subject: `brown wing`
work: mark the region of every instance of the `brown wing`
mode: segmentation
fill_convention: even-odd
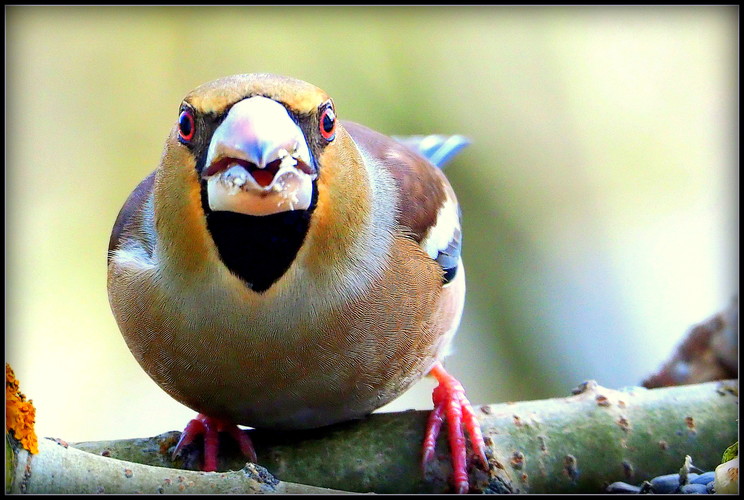
[[[395,180],[402,195],[399,200],[400,216],[399,223],[410,230],[415,240],[420,243],[430,228],[436,224],[438,212],[445,201],[448,182],[442,172],[427,160],[407,147],[391,138],[359,124],[351,122],[343,122],[344,127],[358,144],[387,169]]]
[[[139,183],[126,200],[118,215],[112,230],[109,243],[108,252],[108,261],[110,261],[112,252],[118,248],[126,236],[132,234],[133,230],[131,222],[136,218],[141,221],[143,209],[147,201],[152,195],[155,177],[155,170],[149,176]]]
[[[430,256],[435,259],[444,272],[443,283],[448,283],[453,280],[460,262],[461,243],[460,216],[455,195],[444,174],[421,155],[395,140],[361,125],[351,122],[343,122],[344,126],[356,143],[385,168],[396,182],[399,192],[399,223],[403,231],[419,243]]]

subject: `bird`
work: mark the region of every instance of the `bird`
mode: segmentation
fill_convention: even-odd
[[[455,492],[468,492],[467,442],[469,438],[476,462],[486,466],[485,447],[478,420],[460,382],[443,367],[464,308],[465,274],[461,254],[461,212],[455,193],[440,167],[469,142],[462,136],[437,135],[393,138],[352,121],[338,119],[335,101],[319,87],[292,77],[266,73],[250,73],[223,77],[196,87],[181,102],[158,166],[129,194],[114,223],[107,252],[107,289],[111,309],[128,348],[146,373],[170,396],[198,413],[182,433],[176,452],[203,436],[203,471],[216,471],[220,431],[235,438],[244,454],[255,463],[256,455],[249,437],[238,425],[261,429],[310,429],[361,418],[393,400],[426,375],[438,381],[421,448],[423,467],[432,460],[441,425],[446,421],[453,470],[452,482]]]

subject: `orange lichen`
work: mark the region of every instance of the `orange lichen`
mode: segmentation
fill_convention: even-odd
[[[15,377],[12,368],[6,362],[6,432],[12,432],[15,438],[21,442],[23,448],[34,454],[38,453],[38,443],[36,434],[34,429],[35,417],[35,410],[31,399],[27,401],[25,395],[19,391],[19,382]]]

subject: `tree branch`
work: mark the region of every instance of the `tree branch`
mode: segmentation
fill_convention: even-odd
[[[39,454],[33,455],[19,447],[19,443],[10,435],[6,435],[6,445],[16,453],[11,458],[6,452],[6,493],[98,494],[103,493],[125,494],[138,493],[176,493],[199,494],[250,493],[301,493],[324,494],[343,493],[334,490],[279,481],[261,467],[246,463],[241,470],[219,473],[205,473],[156,467],[115,459],[110,459],[79,450],[60,440],[42,439],[39,443]]]
[[[230,450],[229,440],[223,440],[227,458],[220,466],[239,472],[205,473],[161,468],[184,466],[184,461],[170,458],[180,433],[170,432],[148,439],[76,443],[66,447],[47,439],[39,441],[39,455],[31,455],[14,444],[10,455],[6,454],[6,491],[34,493],[235,492],[320,492],[317,487],[359,492],[402,493],[450,491],[448,479],[451,474],[446,439],[439,439],[436,457],[423,475],[420,464],[420,448],[428,411],[410,411],[398,413],[374,414],[364,419],[312,431],[290,432],[248,431],[258,451],[258,462],[279,478],[293,483],[278,482],[260,466],[247,465],[236,449]],[[654,389],[634,388],[627,391],[614,391],[587,381],[574,396],[537,401],[488,405],[476,408],[488,449],[489,471],[471,470],[472,491],[495,492],[563,493],[600,492],[613,481],[637,482],[677,470],[688,454],[701,469],[712,470],[720,462],[721,452],[738,438],[738,380]],[[186,452],[186,462],[193,462],[194,454]]]

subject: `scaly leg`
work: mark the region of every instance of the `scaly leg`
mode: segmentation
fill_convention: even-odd
[[[253,464],[257,461],[256,454],[249,436],[235,425],[220,419],[209,417],[203,414],[199,414],[187,424],[175,448],[173,455],[176,456],[183,447],[191,443],[199,436],[204,435],[204,456],[202,466],[202,470],[207,472],[216,470],[218,461],[219,439],[219,432],[227,432],[237,441],[242,452]]]
[[[448,436],[452,461],[455,489],[457,493],[467,493],[469,489],[466,456],[466,445],[465,430],[469,436],[472,446],[477,458],[486,467],[485,447],[479,423],[465,394],[463,387],[453,376],[446,372],[441,363],[437,363],[428,373],[436,378],[439,384],[434,390],[432,396],[434,408],[429,417],[423,447],[423,459],[422,463],[424,467],[433,457],[437,438],[444,420],[448,420]]]

